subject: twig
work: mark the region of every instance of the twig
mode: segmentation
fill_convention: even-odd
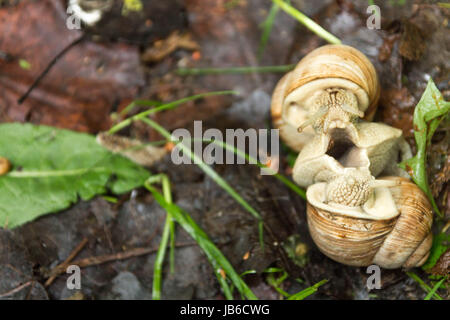
[[[66,54],[70,49],[82,41],[85,37],[84,33],[83,35],[76,39],[68,45],[60,52],[53,58],[47,66],[40,74],[35,80],[25,93],[19,98],[17,102],[18,104],[22,104],[27,98],[32,91],[40,82],[47,74],[60,58]]]
[[[5,293],[1,294],[0,293],[0,298],[2,298],[16,293],[29,286],[35,282],[34,280],[31,280]]]
[[[104,255],[85,258],[81,259],[71,262],[71,264],[83,268],[102,264],[107,263],[112,261],[123,260],[156,252],[159,248],[135,248],[127,251],[114,254]],[[66,268],[65,269],[64,263],[55,267],[51,272],[52,277],[56,277],[61,274],[65,272]],[[192,242],[190,243],[186,243],[176,244],[175,247],[182,247],[196,245],[196,242]]]
[[[56,267],[54,268],[59,268],[65,270],[66,270],[68,266],[71,262],[85,246],[87,244],[88,240],[87,238],[84,238],[80,243],[71,253],[66,259],[65,261]],[[47,287],[51,285],[56,278],[57,275],[53,275],[44,283],[45,287]],[[53,274],[53,272],[50,273]]]

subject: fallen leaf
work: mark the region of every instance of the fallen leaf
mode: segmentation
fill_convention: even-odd
[[[105,193],[108,189],[117,194],[123,193],[142,185],[149,176],[149,172],[124,157],[111,153],[97,144],[94,136],[45,126],[36,126],[29,124],[10,123],[0,125],[0,153],[9,159],[13,167],[9,174],[0,177],[0,226],[4,227],[13,228],[35,219],[41,215],[62,210],[79,199],[88,200],[98,194]]]
[[[19,104],[17,100],[22,96],[55,56],[83,35],[79,30],[70,30],[66,28],[66,14],[61,2],[57,0],[42,0],[40,1],[23,1],[15,7],[0,8],[0,29],[6,37],[2,37],[0,44],[0,51],[7,53],[11,59],[0,60],[0,121],[7,122],[18,121],[49,125],[87,132],[95,132],[108,129],[111,124],[109,115],[114,108],[122,104],[126,104],[134,98],[140,86],[144,85],[143,73],[139,64],[139,54],[137,48],[122,44],[101,44],[84,40],[70,49],[56,63],[23,103]],[[29,68],[25,68],[18,61],[26,61]]]

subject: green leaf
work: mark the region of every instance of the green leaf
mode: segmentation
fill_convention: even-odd
[[[430,255],[427,261],[422,267],[423,270],[427,270],[433,268],[439,259],[442,254],[449,248],[450,248],[450,235],[448,235],[444,233],[440,233],[433,237],[433,243],[430,251]]]
[[[291,295],[288,299],[289,300],[302,300],[314,293],[317,292],[318,288],[328,282],[328,281],[329,280],[325,279],[321,281],[308,288],[305,289],[295,294]]]
[[[87,201],[98,194],[103,194],[109,189],[116,194],[120,194],[142,185],[150,175],[148,171],[136,165],[126,158],[111,153],[97,144],[94,136],[45,126],[37,126],[29,124],[10,123],[0,125],[0,155],[9,159],[13,166],[13,171],[6,175],[0,177],[0,227],[14,228],[45,214],[59,211],[68,207],[80,198]]]
[[[426,165],[426,151],[432,137],[440,122],[449,114],[450,108],[450,102],[446,102],[431,78],[428,83],[427,87],[415,109],[413,118],[414,126],[414,134],[417,147],[417,153],[414,157],[403,162],[399,165],[408,172],[416,184],[422,189],[429,199],[432,204],[433,208],[439,216],[442,216],[434,200],[427,180]]]

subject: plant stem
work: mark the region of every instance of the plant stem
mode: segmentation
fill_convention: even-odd
[[[92,171],[96,172],[107,171],[107,169],[103,167],[97,167],[93,168],[86,168],[67,170],[62,170],[40,171],[12,171],[6,176],[16,178],[36,178],[57,177],[68,176],[81,175]]]
[[[427,295],[424,300],[430,300],[431,298],[436,292],[442,284],[447,278],[448,277],[443,277],[440,281],[435,284],[435,285]]]
[[[287,13],[293,17],[305,26],[310,30],[320,37],[332,44],[341,44],[341,40],[332,34],[327,31],[311,19],[287,3],[282,0],[271,0],[276,4],[283,10]]]
[[[292,65],[265,66],[250,66],[238,67],[210,68],[178,68],[175,72],[176,74],[181,76],[194,75],[204,75],[227,74],[236,74],[259,73],[284,73],[290,71],[296,66],[292,64]]]
[[[171,215],[169,211],[165,211],[167,212],[167,216],[162,236],[154,264],[152,296],[153,300],[161,300],[161,288],[162,270],[164,259],[165,253],[168,245],[169,237],[171,237],[171,258],[170,260],[171,270],[173,273],[174,265],[173,255],[174,249],[174,223]],[[172,199],[170,187],[170,183],[168,177],[164,174],[160,174],[149,177],[146,183],[150,185],[154,183],[161,183],[163,188],[163,193],[165,201],[170,204],[172,203]]]
[[[199,94],[184,98],[165,104],[164,104],[152,109],[144,111],[136,115],[126,119],[117,124],[108,131],[109,135],[117,132],[129,125],[134,121],[146,117],[151,114],[166,110],[172,109],[183,103],[203,98],[217,95],[221,95],[238,94],[234,91],[228,90],[226,91],[222,91],[210,92]]]
[[[264,249],[263,234],[261,231],[263,228],[263,222],[262,218],[259,213],[244,200],[234,189],[209,166],[206,164],[194,153],[185,145],[179,141],[173,140],[171,134],[165,129],[153,120],[146,118],[140,118],[140,120],[144,122],[153,128],[157,131],[163,136],[170,141],[178,145],[184,153],[189,155],[194,162],[196,164],[210,177],[220,186],[226,191],[245,209],[249,212],[258,220],[260,233],[259,235],[261,248]]]
[[[216,140],[200,139],[189,139],[194,142],[199,140],[203,142],[208,142],[213,143],[220,146],[225,149],[233,152],[237,155],[241,157],[246,159],[250,163],[255,163],[258,167],[263,168],[269,168],[267,165],[263,164],[256,159],[252,157],[248,154],[233,146],[228,144],[225,142]],[[281,174],[275,173],[273,176],[283,183],[289,188],[305,200],[306,200],[306,192],[288,179],[288,178]]]
[[[406,272],[407,275],[418,283],[422,289],[428,293],[430,293],[432,290],[421,278],[414,273],[412,272]],[[432,295],[435,300],[442,300],[442,298],[436,293],[435,293]]]

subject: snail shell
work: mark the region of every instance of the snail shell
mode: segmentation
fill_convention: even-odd
[[[431,226],[432,222],[432,211],[431,206],[427,198],[417,185],[404,178],[398,177],[385,177],[384,180],[390,180],[396,182],[395,186],[375,188],[374,198],[371,204],[360,207],[334,206],[326,204],[326,183],[315,184],[308,188],[307,193],[308,202],[307,209],[308,225],[312,238],[321,251],[330,258],[344,264],[354,266],[366,266],[375,264],[387,269],[416,267],[422,265],[428,257],[432,242]]]
[[[321,114],[320,107],[338,102],[348,106],[354,106],[355,110],[351,112],[369,122],[373,117],[379,100],[380,88],[375,68],[366,56],[356,49],[345,45],[326,45],[313,50],[298,63],[294,70],[285,75],[277,84],[272,97],[271,112],[274,126],[280,129],[280,135],[291,148],[299,152],[315,133],[313,128],[309,127],[302,128],[302,132],[298,133],[299,126],[308,122],[314,122],[314,116],[325,118],[325,114]],[[347,112],[336,112],[330,120],[349,121]]]

